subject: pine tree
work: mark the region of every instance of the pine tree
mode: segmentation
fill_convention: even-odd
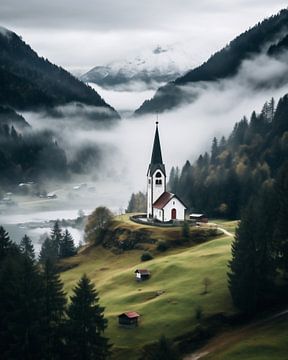
[[[58,255],[58,249],[56,246],[55,242],[54,242],[48,237],[47,237],[42,244],[39,256],[39,260],[41,263],[45,263],[48,259],[53,262],[55,263],[57,261]]]
[[[71,302],[67,311],[68,318],[67,323],[68,338],[67,339],[67,349],[71,359],[84,360],[88,360],[93,359],[102,360],[106,359],[109,354],[110,345],[108,343],[108,339],[103,336],[104,331],[107,326],[107,321],[104,317],[104,308],[99,305],[99,296],[94,286],[85,274],[84,274],[73,291],[74,293],[71,297]]]
[[[1,292],[0,298],[1,304],[0,314],[1,320],[1,358],[8,359],[39,360],[43,358],[43,352],[45,341],[45,337],[43,333],[44,313],[44,295],[41,278],[34,262],[29,258],[19,253],[17,256],[14,255],[7,258],[1,272],[0,284]]]
[[[54,245],[57,250],[57,254],[59,255],[60,247],[60,243],[62,239],[63,235],[62,234],[62,230],[60,226],[59,220],[56,220],[53,227],[51,231],[50,237]]]
[[[215,137],[214,137],[212,142],[211,153],[211,157],[210,161],[212,165],[216,165],[217,163],[217,158],[219,154],[219,150],[217,138]]]
[[[47,259],[43,266],[43,270],[41,274],[43,282],[44,292],[45,295],[44,302],[45,322],[44,329],[46,340],[45,357],[47,360],[60,359],[63,352],[63,343],[61,335],[63,329],[66,301],[65,293],[63,290],[63,284],[57,271],[54,263]]]
[[[20,243],[20,249],[21,253],[28,257],[29,258],[33,261],[35,260],[35,253],[33,244],[30,238],[25,234]]]
[[[76,250],[74,244],[74,242],[72,236],[68,230],[66,229],[62,238],[60,242],[60,252],[59,257],[62,258],[70,257],[75,255],[76,254]]]
[[[9,235],[1,225],[0,227],[0,261],[4,259],[4,258],[8,253],[12,246],[12,242],[10,239]]]
[[[256,247],[254,235],[255,225],[255,219],[254,217],[255,213],[252,204],[249,204],[242,216],[241,221],[236,230],[235,238],[232,244],[232,259],[229,263],[230,272],[228,274],[228,283],[233,302],[240,310],[251,314],[256,308],[258,299],[257,296],[257,286],[256,263]]]
[[[282,270],[285,278],[288,278],[288,228],[287,224],[288,214],[288,162],[286,162],[280,170],[275,183],[275,187],[276,197],[278,204],[277,219],[275,225],[273,237],[276,250],[277,254],[277,263],[278,267]]]

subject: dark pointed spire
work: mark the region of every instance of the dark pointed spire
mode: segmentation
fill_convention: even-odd
[[[158,127],[158,120],[156,123],[156,128],[154,140],[152,155],[151,160],[151,164],[155,165],[158,164],[163,164],[161,149],[159,134]]]
[[[161,169],[165,176],[166,176],[165,169],[165,167],[163,163],[162,156],[160,141],[158,127],[158,120],[156,123],[156,128],[153,147],[152,153],[151,160],[148,171],[152,174],[158,169]]]

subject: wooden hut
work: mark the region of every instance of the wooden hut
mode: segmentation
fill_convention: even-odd
[[[196,221],[197,222],[204,223],[208,223],[208,217],[204,214],[193,213],[189,215],[189,219],[192,220]]]
[[[138,325],[138,320],[140,316],[137,312],[129,311],[130,312],[125,312],[119,315],[118,316],[118,320],[119,326],[124,327],[130,328],[137,327]]]
[[[150,278],[151,274],[149,270],[145,269],[136,269],[134,273],[135,273],[136,279],[137,281],[141,281],[148,280]]]

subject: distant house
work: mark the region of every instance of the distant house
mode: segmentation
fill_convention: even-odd
[[[189,215],[189,219],[191,220],[195,220],[196,222],[207,223],[208,223],[208,217],[204,214],[193,213]]]
[[[121,314],[118,316],[118,320],[119,326],[124,327],[130,328],[139,326],[138,325],[138,320],[140,316],[141,315],[136,312],[130,311],[129,312],[125,312]]]
[[[48,193],[47,195],[47,199],[56,199],[57,197],[57,195],[56,194],[51,192],[52,193]]]
[[[149,270],[145,269],[136,269],[135,271],[136,279],[137,281],[141,281],[148,280],[150,278],[151,274]]]

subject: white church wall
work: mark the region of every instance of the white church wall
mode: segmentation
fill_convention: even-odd
[[[165,192],[166,188],[166,178],[162,171],[160,170],[156,170],[153,175],[152,177],[153,189],[152,198],[153,196],[152,203],[153,203]],[[156,177],[157,173],[161,173],[161,177]]]
[[[154,218],[157,219],[157,220],[162,222],[163,220],[163,214],[162,216],[163,210],[155,208],[154,209]]]
[[[152,203],[153,205],[152,198],[152,178],[149,176],[148,175],[147,182],[147,218],[152,217]]]
[[[182,221],[186,220],[185,219],[185,208],[181,202],[176,198],[174,197],[167,203],[163,209],[164,211],[164,222],[169,221],[172,219],[172,209],[176,209],[176,219]]]

